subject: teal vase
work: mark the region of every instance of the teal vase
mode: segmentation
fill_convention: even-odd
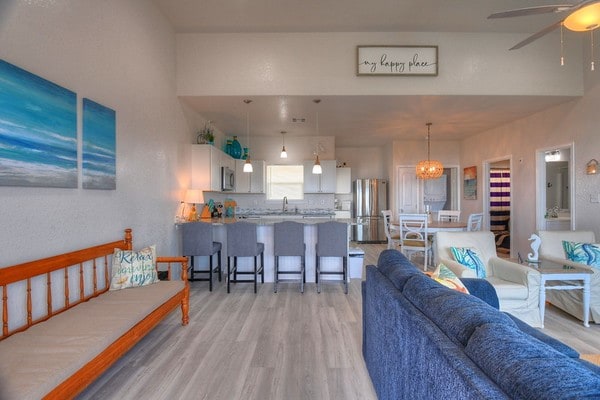
[[[237,136],[234,136],[233,139],[231,147],[231,156],[236,159],[240,159],[242,155],[242,149],[241,145],[237,139]]]
[[[228,139],[226,142],[225,151],[226,154],[231,156],[231,154],[232,140]]]
[[[242,159],[246,160],[248,158],[249,150],[246,146],[245,148],[244,146],[243,151]]]

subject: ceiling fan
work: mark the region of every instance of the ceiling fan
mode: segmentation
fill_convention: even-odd
[[[561,26],[565,26],[567,29],[575,31],[592,31],[600,26],[600,0],[582,0],[574,4],[544,5],[511,10],[507,11],[494,13],[488,16],[488,19],[506,18],[549,13],[569,13],[564,18],[550,25],[515,45],[509,50],[516,50],[538,39]]]

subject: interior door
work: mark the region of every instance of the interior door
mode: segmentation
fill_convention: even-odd
[[[397,199],[396,203],[397,209],[397,214],[404,213],[419,213],[419,182],[416,176],[415,167],[397,167],[397,182],[396,186],[397,190]]]

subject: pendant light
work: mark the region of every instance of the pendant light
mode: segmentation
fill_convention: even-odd
[[[319,147],[317,143],[316,150],[316,157],[314,165],[312,171],[313,174],[322,174],[322,168],[320,164],[319,155],[318,156]],[[319,125],[318,110],[317,108],[316,115],[316,132],[318,138],[319,136]],[[314,99],[313,102],[318,105],[321,101],[320,99]]]
[[[250,154],[250,131],[249,108],[248,106],[247,115],[247,140],[248,154],[245,162],[243,168],[243,172],[247,173],[251,173],[253,172],[253,168],[251,163]],[[253,101],[249,99],[244,99],[244,103],[248,105]]]
[[[417,178],[426,180],[427,179],[436,179],[442,176],[443,172],[443,167],[442,163],[436,160],[430,160],[430,128],[432,124],[431,122],[426,123],[428,133],[427,134],[427,159],[419,162],[416,167],[416,172]]]
[[[286,131],[281,131],[282,137],[282,152],[281,150],[280,158],[287,158],[288,156],[286,151],[284,139],[284,134],[285,136]]]

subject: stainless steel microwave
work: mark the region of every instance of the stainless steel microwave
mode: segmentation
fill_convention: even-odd
[[[221,170],[222,185],[221,186],[222,191],[233,191],[235,188],[235,171],[234,171],[227,167],[222,167]]]

